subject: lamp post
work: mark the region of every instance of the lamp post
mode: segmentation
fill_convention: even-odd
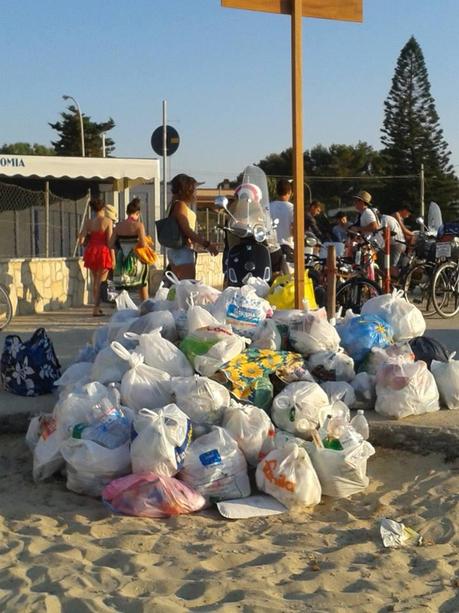
[[[68,95],[64,95],[61,97],[65,100],[72,100],[74,103],[77,109],[79,116],[80,123],[81,143],[81,149],[82,157],[85,157],[85,143],[84,132],[83,119],[80,107],[78,103],[74,97]]]

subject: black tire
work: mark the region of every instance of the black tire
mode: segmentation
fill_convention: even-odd
[[[433,315],[435,310],[432,298],[432,286],[434,267],[432,263],[425,262],[416,264],[407,271],[402,286],[406,299],[422,311],[425,316]]]
[[[336,304],[337,308],[342,306],[343,316],[347,309],[352,309],[353,312],[359,314],[364,303],[370,299],[379,295],[382,293],[380,288],[375,282],[361,278],[353,278],[343,283],[337,290],[336,295]]]
[[[450,318],[455,316],[459,311],[459,267],[457,263],[453,262],[445,262],[436,268],[432,282],[432,299],[435,310],[442,318]]]
[[[13,315],[13,311],[12,304],[10,300],[9,295],[7,291],[4,287],[0,285],[0,330],[4,329],[10,322]]]

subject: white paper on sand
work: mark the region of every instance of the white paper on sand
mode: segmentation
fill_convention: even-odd
[[[255,495],[240,499],[227,500],[217,503],[218,510],[223,517],[230,519],[241,519],[255,517],[267,516],[280,514],[286,512],[287,508],[271,496],[265,495]]]

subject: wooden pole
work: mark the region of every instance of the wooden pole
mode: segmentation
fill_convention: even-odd
[[[303,143],[302,98],[302,0],[291,0],[292,7],[291,16],[291,28],[292,36],[291,40],[292,66],[292,124],[293,146],[293,183],[294,205],[294,254],[295,308],[302,308],[302,303],[304,296],[304,176]]]
[[[327,271],[327,315],[330,322],[334,323],[336,316],[336,250],[334,245],[329,245],[327,252],[327,265],[326,263]]]

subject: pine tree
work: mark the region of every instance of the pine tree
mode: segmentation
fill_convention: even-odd
[[[383,154],[387,164],[388,173],[396,175],[419,175],[422,163],[424,165],[426,184],[426,201],[432,199],[444,205],[458,196],[458,182],[450,162],[450,153],[441,128],[434,100],[431,94],[428,74],[421,48],[414,37],[411,37],[401,51],[396,66],[390,91],[384,104],[385,112],[382,133]],[[419,180],[415,179],[411,181],[399,181],[385,196],[412,204],[419,202]]]
[[[56,130],[59,134],[59,140],[51,142],[57,155],[70,156],[81,156],[81,135],[79,114],[75,106],[70,105],[67,112],[61,112],[62,120],[55,123],[49,123],[52,129]],[[90,117],[82,113],[83,121],[85,148],[85,153],[86,157],[102,157],[102,134],[108,132],[116,125],[111,117],[105,122],[99,123],[91,121]],[[107,136],[105,144],[106,155],[109,156],[114,150],[114,141]]]

